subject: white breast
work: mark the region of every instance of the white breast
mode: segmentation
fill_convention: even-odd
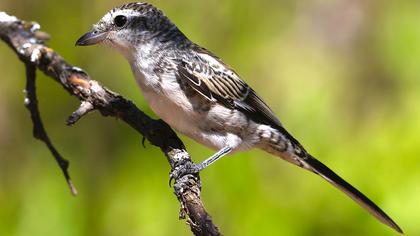
[[[142,89],[144,94],[145,99],[148,103],[151,109],[162,119],[172,127],[181,132],[189,136],[196,136],[196,132],[194,125],[190,125],[195,121],[194,113],[192,113],[192,109],[190,104],[183,93],[177,89],[173,88],[163,87],[161,93],[157,93],[153,91],[147,91]],[[165,84],[161,85],[165,87]]]
[[[156,115],[178,131],[194,139],[201,134],[194,124],[192,125],[197,119],[192,111],[192,106],[178,84],[174,75],[166,75],[165,78],[158,78],[155,74],[146,76],[140,71],[133,68],[136,79],[146,101]]]

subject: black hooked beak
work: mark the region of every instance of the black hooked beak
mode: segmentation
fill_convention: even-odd
[[[86,33],[78,39],[75,45],[78,46],[87,46],[97,44],[101,42],[106,39],[107,33],[108,32],[100,32],[97,30],[93,30],[91,31]]]

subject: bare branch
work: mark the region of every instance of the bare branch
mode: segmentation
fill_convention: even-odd
[[[172,170],[180,165],[191,164],[192,161],[182,142],[168,125],[160,120],[153,120],[136,107],[132,102],[103,86],[98,82],[90,79],[86,72],[69,64],[58,54],[44,43],[48,35],[39,31],[39,24],[22,21],[3,12],[0,12],[0,38],[12,48],[23,63],[27,65],[28,81],[34,81],[35,67],[61,84],[71,95],[78,97],[82,104],[77,111],[70,116],[68,123],[73,124],[84,115],[93,110],[97,110],[104,116],[111,116],[119,118],[136,130],[154,145],[159,147],[165,154]],[[187,175],[175,179],[174,191],[181,205],[180,219],[187,215],[191,231],[196,235],[222,235],[213,223],[210,216],[206,211],[200,198],[201,186],[199,175],[196,175]],[[50,142],[45,142],[51,151],[55,150]],[[60,162],[56,155],[54,154],[64,172],[63,166]],[[42,140],[49,140],[44,130],[46,139]],[[28,99],[35,101],[32,97]]]
[[[74,124],[83,116],[90,112],[94,110],[94,106],[90,102],[84,101],[82,101],[81,104],[78,109],[74,112],[72,114],[67,120],[66,123],[70,126]]]
[[[38,139],[44,142],[47,146],[57,162],[59,166],[62,171],[67,183],[72,194],[75,196],[77,195],[77,191],[71,180],[70,176],[68,172],[69,162],[61,156],[52,143],[48,136],[46,132],[39,112],[37,99],[35,82],[36,78],[36,67],[30,63],[26,63],[26,88],[25,90],[26,94],[25,101],[25,105],[30,112],[33,125],[33,136]]]

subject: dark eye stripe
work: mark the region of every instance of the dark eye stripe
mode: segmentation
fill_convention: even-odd
[[[132,27],[136,28],[140,28],[142,29],[147,27],[148,26],[147,23],[147,18],[142,16],[136,16],[138,17],[133,17],[131,21],[131,23]]]

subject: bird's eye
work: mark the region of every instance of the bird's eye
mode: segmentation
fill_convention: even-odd
[[[127,20],[127,17],[123,15],[119,15],[115,17],[114,20],[114,24],[118,27],[122,27],[126,24]]]

